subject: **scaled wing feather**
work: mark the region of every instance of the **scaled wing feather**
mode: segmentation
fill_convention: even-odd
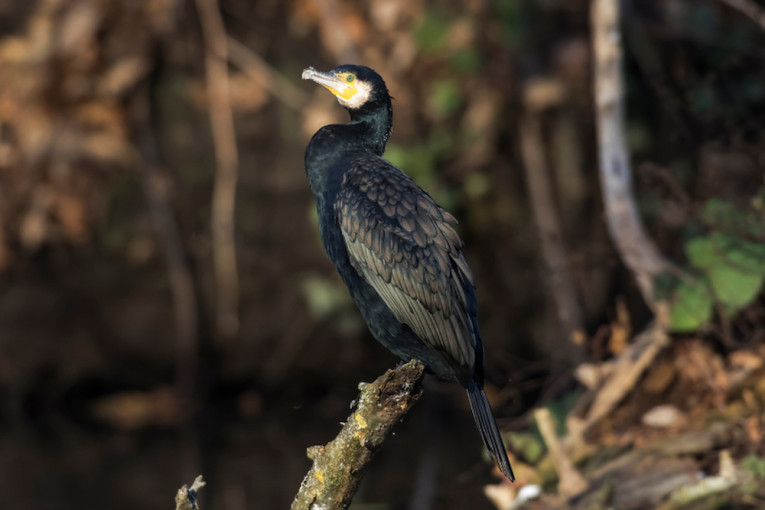
[[[399,169],[378,157],[361,153],[354,161],[344,178],[334,207],[353,267],[377,292],[399,321],[409,326],[420,338],[434,349],[445,354],[460,366],[472,367],[475,360],[475,336],[468,294],[474,287],[474,280],[461,252],[462,242],[454,229],[457,221],[439,206]]]

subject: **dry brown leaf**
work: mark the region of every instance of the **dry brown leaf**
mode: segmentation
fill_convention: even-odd
[[[585,421],[588,427],[609,414],[615,407],[635,386],[639,378],[668,342],[668,337],[664,328],[657,323],[655,323],[636,337],[632,344],[613,362],[614,366],[613,373],[600,389],[594,399]]]
[[[87,218],[87,208],[82,198],[71,195],[64,194],[60,194],[56,196],[55,215],[62,227],[63,232],[69,241],[75,243],[80,244],[87,241],[89,232]]]
[[[101,16],[94,3],[86,2],[78,2],[64,14],[64,16],[60,23],[60,27],[57,32],[58,36],[56,43],[56,50],[62,55],[66,55],[77,56],[82,54],[86,47],[94,42],[96,32]]]
[[[680,348],[675,359],[678,374],[682,378],[692,382],[705,384],[716,392],[727,392],[728,382],[722,358],[697,338],[683,344]]]
[[[609,338],[609,350],[616,356],[625,350],[631,334],[631,322],[628,310],[624,299],[618,299],[616,302],[616,310],[617,318],[611,325],[611,334]]]
[[[19,236],[22,244],[27,249],[34,250],[38,248],[48,239],[51,229],[49,222],[49,212],[54,201],[54,193],[46,186],[40,185],[34,191],[32,197],[30,206],[21,220]]]
[[[540,77],[529,79],[526,83],[523,90],[523,102],[525,107],[532,112],[538,112],[557,105],[563,101],[565,96],[565,89],[562,83],[558,79],[552,78],[544,78]]]
[[[613,370],[614,365],[610,363],[595,364],[593,363],[581,363],[575,370],[574,374],[577,380],[587,388],[591,390],[597,388],[605,378],[609,377]]]
[[[174,391],[170,388],[160,388],[155,390],[145,392],[141,391],[126,392],[110,395],[100,399],[93,404],[91,411],[95,417],[108,423],[115,427],[128,430],[132,430],[153,425],[160,425],[167,426],[175,424],[179,418],[180,404]]]
[[[149,69],[148,61],[145,58],[137,56],[129,56],[119,60],[109,68],[99,80],[98,89],[100,94],[106,96],[113,97],[121,95],[145,76]]]
[[[738,367],[753,370],[759,369],[765,362],[762,357],[762,353],[754,350],[744,349],[745,350],[734,351],[728,355],[728,362],[733,367]]]
[[[730,403],[726,406],[722,412],[724,416],[730,420],[736,420],[741,419],[748,415],[750,411],[744,403],[743,401],[737,400]]]
[[[572,331],[571,336],[571,341],[576,345],[583,347],[587,346],[589,338],[587,334],[583,329],[577,328]]]
[[[517,498],[518,489],[514,486],[502,483],[503,484],[485,485],[483,489],[485,495],[498,510],[506,510],[512,507],[513,501]]]
[[[759,408],[759,406],[752,390],[747,388],[742,391],[742,398],[746,405],[751,409],[755,409],[755,410]]]
[[[642,384],[642,389],[649,393],[658,394],[666,390],[675,378],[675,365],[670,361],[662,361],[648,372]]]
[[[748,437],[751,444],[762,444],[763,436],[763,428],[759,416],[751,416],[746,419],[745,426],[746,432]]]
[[[668,405],[660,405],[653,408],[644,414],[641,419],[642,423],[650,427],[661,428],[678,428],[687,424],[686,416],[675,406],[667,404]]]
[[[14,216],[3,216],[0,226],[9,241],[3,241],[3,265],[15,255],[9,249],[35,249],[46,242],[86,242],[90,226],[104,210],[109,194],[103,192],[103,172],[113,166],[129,163],[134,156],[123,103],[119,96],[145,76],[152,29],[136,32],[136,26],[151,27],[150,22],[140,19],[162,7],[166,12],[172,3],[165,0],[154,2],[148,7],[142,3],[115,4],[89,1],[42,0],[33,4],[26,22],[18,31],[23,35],[0,38],[0,66],[4,79],[0,81],[0,118],[6,134],[0,144],[0,169],[3,173],[3,191],[11,199]]]
[[[54,121],[43,108],[34,103],[27,103],[23,115],[15,115],[15,120],[18,131],[18,139],[20,148],[27,163],[32,164],[40,160],[49,152],[54,134]]]
[[[752,385],[752,389],[759,398],[765,400],[765,377],[761,377]]]

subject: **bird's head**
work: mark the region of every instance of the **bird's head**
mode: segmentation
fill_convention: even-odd
[[[352,112],[368,108],[389,104],[390,97],[383,79],[373,70],[367,67],[358,65],[341,65],[328,72],[321,72],[310,66],[302,71],[302,79],[311,80],[324,86],[337,97],[339,103]]]

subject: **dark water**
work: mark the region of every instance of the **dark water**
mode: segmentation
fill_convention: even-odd
[[[202,472],[208,484],[201,492],[202,509],[287,509],[310,463],[305,456],[305,447],[330,441],[349,412],[348,405],[356,393],[352,384],[302,401],[283,395],[266,398],[255,416],[243,418],[226,405],[216,401],[197,410],[193,419],[184,425],[171,427],[147,427],[131,432],[115,430],[76,410],[48,407],[40,410],[26,404],[14,418],[6,416],[0,428],[0,493],[7,509],[137,510],[174,508],[173,500],[176,490]],[[455,508],[492,509],[482,493],[482,484],[493,483],[489,465],[482,460],[479,439],[459,388],[429,384],[421,401],[374,460],[352,508]]]

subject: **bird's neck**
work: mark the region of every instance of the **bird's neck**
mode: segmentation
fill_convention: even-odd
[[[392,126],[392,106],[389,99],[386,102],[373,110],[359,111],[350,111],[351,121],[347,124],[357,135],[356,139],[361,146],[361,148],[382,157],[385,147],[390,135]]]
[[[344,124],[329,125],[322,128],[316,133],[307,147],[305,160],[308,179],[311,189],[316,197],[331,198],[338,187],[343,176],[345,167],[341,162],[351,153],[358,151],[369,152],[381,157],[391,132],[392,120],[392,109],[388,100],[388,104],[374,110],[363,112],[351,112],[351,122]]]

